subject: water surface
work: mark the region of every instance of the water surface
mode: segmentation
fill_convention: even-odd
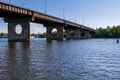
[[[120,80],[120,44],[116,44],[116,39],[96,39],[76,40],[64,41],[60,42],[56,41],[52,41],[51,43],[47,43],[45,39],[31,39],[30,43],[23,42],[25,43],[19,42],[7,42],[7,39],[0,39],[0,80]]]

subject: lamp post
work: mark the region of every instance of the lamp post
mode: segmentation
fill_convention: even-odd
[[[63,7],[63,19],[65,19],[65,9]]]
[[[75,23],[76,21],[76,14],[74,15],[75,17]]]
[[[47,0],[43,0],[45,1],[45,13],[47,13]]]

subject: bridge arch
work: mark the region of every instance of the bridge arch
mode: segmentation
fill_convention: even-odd
[[[51,31],[52,35],[57,35],[58,33],[59,32],[57,28],[53,28]]]
[[[82,30],[81,33],[81,39],[88,39],[90,34],[89,35],[89,31],[87,30]]]
[[[75,31],[70,31],[70,36],[74,36],[75,35]]]
[[[53,27],[49,26],[47,28],[47,41],[56,40],[63,40],[64,35],[63,31],[64,27],[59,26],[55,27],[57,26]],[[58,32],[52,33],[54,30]]]
[[[66,38],[67,40],[72,39],[80,39],[80,30],[78,29],[70,29],[66,30]]]
[[[84,37],[85,36],[85,32],[82,31],[81,33],[81,37]]]

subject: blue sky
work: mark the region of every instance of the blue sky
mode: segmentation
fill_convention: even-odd
[[[120,4],[120,0],[46,0],[47,2],[47,12],[48,14],[63,18],[63,10],[64,8],[65,19],[70,20],[75,22],[75,17],[77,23],[86,25],[92,27],[90,28],[102,27],[106,27],[107,25],[111,26],[116,25],[120,25]],[[2,0],[5,1],[11,1],[11,3],[12,3],[23,6],[27,8],[28,8],[42,12],[45,12],[45,0]],[[31,33],[35,32],[39,32],[41,33],[46,31],[44,27],[42,25],[38,24],[31,24]],[[7,25],[2,21],[4,20],[0,19],[0,32],[7,32]],[[76,14],[76,18],[75,16]],[[6,27],[3,27],[4,26]]]

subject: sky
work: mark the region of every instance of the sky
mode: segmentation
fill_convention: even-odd
[[[45,13],[45,9],[46,9],[46,13],[54,16],[66,19],[74,22],[88,26],[95,29],[101,27],[106,28],[104,27],[116,25],[120,25],[120,4],[120,0],[1,0],[4,1],[10,2],[17,5],[18,5],[35,10],[41,12]],[[46,32],[46,30],[43,25],[39,24],[31,23],[31,33],[41,33]],[[0,17],[0,32],[6,32],[7,34],[7,24],[5,24],[3,20]]]

